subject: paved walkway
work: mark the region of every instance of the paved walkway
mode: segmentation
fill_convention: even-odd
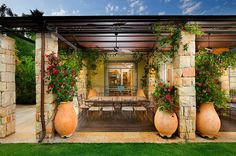
[[[4,139],[0,139],[0,143],[34,143],[36,142],[35,129],[36,125],[35,127],[35,105],[17,105],[16,108],[16,132],[12,135],[11,135]]]
[[[73,136],[67,139],[64,139],[57,136],[54,140],[53,140],[49,142],[56,143],[64,142],[77,143],[135,143],[181,143],[186,142],[186,140],[178,138],[178,137],[168,139],[164,139],[159,136],[157,132],[76,132]],[[236,132],[220,132],[217,138],[218,139],[210,139],[202,138],[198,136],[194,140],[190,140],[187,142],[236,142]]]

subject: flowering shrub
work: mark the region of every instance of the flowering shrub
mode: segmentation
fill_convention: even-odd
[[[153,97],[156,103],[156,106],[162,110],[165,110],[171,112],[171,113],[178,112],[177,94],[177,90],[174,86],[170,86],[161,82],[155,87],[155,89],[153,93]]]
[[[48,92],[50,92],[56,95],[56,101],[58,104],[63,101],[71,101],[73,98],[74,94],[77,89],[76,84],[77,80],[76,77],[78,73],[79,72],[75,69],[74,69],[69,65],[68,65],[70,60],[62,60],[54,53],[52,53],[46,56],[48,60],[47,75],[48,73],[47,80],[49,80],[48,88]]]
[[[236,51],[234,50],[222,53],[222,54],[217,55],[209,52],[205,50],[200,50],[196,55],[196,95],[197,105],[207,102],[214,102],[215,105],[219,108],[225,108],[227,103],[228,99],[224,90],[222,90],[221,86],[221,82],[220,80],[226,69],[231,66],[235,66],[236,64]]]

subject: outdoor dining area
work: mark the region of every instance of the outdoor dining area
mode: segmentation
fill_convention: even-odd
[[[153,130],[153,117],[154,113],[153,109],[154,107],[148,98],[147,99],[142,89],[138,89],[137,94],[132,96],[123,96],[125,95],[117,96],[104,96],[103,94],[99,93],[94,89],[90,89],[87,97],[83,94],[78,95],[78,113],[79,123],[78,128],[80,132],[86,129],[92,130],[87,127],[93,127],[93,131],[95,127],[99,129],[96,131],[105,131],[107,126],[110,131],[116,131],[129,130],[134,131],[133,126],[137,126],[138,129],[142,128],[141,124],[144,124],[145,129],[149,129],[150,125]],[[117,129],[120,124],[128,126],[123,126]],[[82,129],[79,127],[83,127]]]

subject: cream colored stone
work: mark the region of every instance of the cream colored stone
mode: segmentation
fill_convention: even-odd
[[[15,65],[10,65],[10,64],[6,66],[6,71],[13,72],[15,72]]]
[[[195,132],[189,133],[183,132],[185,133],[179,133],[179,137],[184,139],[188,139],[189,140],[190,139],[191,140],[196,138],[196,136]]]
[[[12,121],[8,123],[6,129],[7,127],[7,135],[9,135],[15,132],[15,120]]]
[[[0,138],[2,138],[6,136],[6,125],[0,125]]]
[[[182,77],[182,69],[175,69],[174,68],[173,73],[174,78],[178,78]]]
[[[185,87],[188,87],[195,86],[195,78],[182,78],[181,81],[182,79],[182,84],[181,85]]]
[[[45,112],[48,111],[52,111],[56,108],[56,104],[54,103],[50,103],[48,104],[44,104]]]
[[[2,107],[6,107],[13,104],[14,103],[13,98],[12,99],[13,93],[11,92],[3,92],[2,95]]]
[[[0,117],[6,117],[7,115],[7,109],[2,107],[0,107]]]
[[[179,62],[179,67],[181,68],[190,67],[190,56],[180,56],[179,59],[180,59]]]
[[[53,103],[55,99],[55,96],[52,94],[45,94],[44,97],[44,103],[46,104],[50,104],[50,106],[52,102]]]
[[[6,90],[9,91],[14,91],[15,93],[15,83],[6,83],[7,85]],[[13,96],[13,98],[14,98],[14,97]]]
[[[5,82],[0,82],[0,91],[5,91],[7,87],[7,83]],[[1,94],[1,93],[0,92],[0,94]]]
[[[11,72],[1,72],[1,79],[0,80],[3,82],[15,82],[15,73]]]
[[[187,96],[196,95],[195,87],[179,87],[178,90],[178,95],[183,96]]]
[[[3,70],[3,72],[7,71],[7,65],[2,63],[0,66],[0,72],[2,72]]]
[[[6,52],[6,50],[2,48],[0,48],[0,55],[3,54],[7,53]],[[1,42],[1,41],[0,40],[0,42]]]
[[[188,96],[180,96],[179,99],[179,104],[182,108],[182,106],[186,106],[190,105],[190,97]]]
[[[195,67],[195,56],[190,56],[190,63],[191,67]]]

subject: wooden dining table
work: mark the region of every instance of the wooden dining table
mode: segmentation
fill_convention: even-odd
[[[137,96],[95,96],[90,98],[86,100],[85,99],[85,103],[92,105],[97,104],[121,104],[128,103],[132,104],[139,103],[144,103],[148,104],[149,102],[149,100],[145,98],[147,97]]]

